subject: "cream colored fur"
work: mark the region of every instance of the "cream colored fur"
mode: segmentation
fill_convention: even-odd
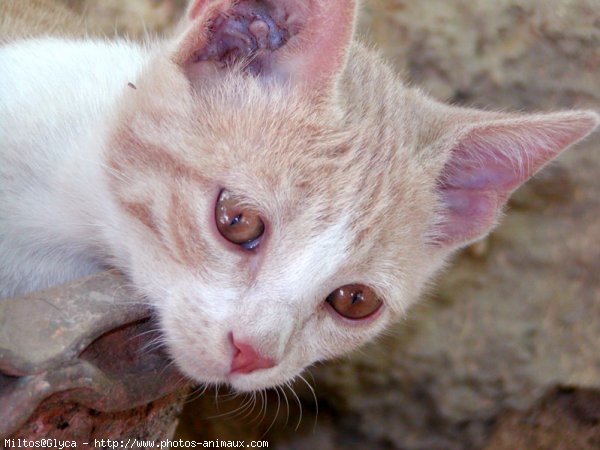
[[[292,38],[261,76],[248,75],[241,66],[197,71],[189,57],[209,39],[204,25],[216,6],[227,10],[230,2],[194,2],[173,39],[139,45],[124,41],[38,39],[15,42],[0,49],[0,296],[10,296],[62,282],[113,265],[123,270],[157,311],[167,346],[181,370],[201,383],[229,383],[238,390],[251,390],[286,383],[309,364],[348,352],[373,337],[402,316],[454,250],[485,235],[494,226],[509,194],[549,159],[590,132],[599,121],[593,112],[571,112],[522,116],[447,107],[404,85],[382,59],[352,36],[355,7],[353,1],[311,2],[300,8],[306,32]],[[266,225],[265,236],[256,252],[241,251],[224,241],[215,228],[214,205],[222,187],[232,191],[259,212]],[[380,312],[370,319],[352,322],[336,314],[323,300],[335,289],[350,282],[371,286],[385,302]],[[228,336],[232,331],[278,365],[248,374],[228,374],[233,350]],[[286,0],[286,8],[306,2]]]

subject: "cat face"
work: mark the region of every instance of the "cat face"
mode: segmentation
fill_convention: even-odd
[[[404,314],[451,251],[483,235],[492,227],[509,193],[549,158],[590,131],[598,120],[592,113],[570,113],[524,118],[445,107],[402,85],[378,56],[352,41],[354,3],[345,1],[321,2],[196,2],[192,4],[176,38],[159,51],[132,89],[126,89],[107,155],[108,175],[126,248],[119,249],[119,264],[155,306],[167,346],[182,371],[199,382],[228,383],[238,390],[252,390],[287,383],[309,364],[348,352],[371,338]]]
[[[202,92],[188,91],[189,107],[158,116],[156,90],[138,81],[117,140],[111,165],[121,174],[112,181],[126,220],[123,228],[130,237],[128,269],[133,280],[157,306],[166,340],[176,361],[187,374],[201,381],[228,382],[238,389],[253,389],[284,383],[309,364],[347,352],[376,335],[412,302],[423,284],[423,250],[429,192],[402,181],[410,178],[410,162],[393,156],[402,154],[393,141],[377,142],[375,130],[358,130],[286,88],[274,84],[267,88],[260,80],[240,73]],[[253,249],[229,241],[217,228],[217,203],[222,190],[230,193],[242,213],[259,217],[265,228]],[[337,312],[326,298],[340,287],[354,284],[369,287],[384,304],[365,319],[350,319]],[[249,344],[264,357],[276,362],[276,366],[242,374],[229,374],[235,350],[232,338]],[[370,151],[378,145],[382,154]]]

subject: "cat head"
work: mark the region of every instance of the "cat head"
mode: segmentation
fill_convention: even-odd
[[[509,194],[564,148],[588,134],[598,124],[598,116],[588,111],[521,116],[447,107],[404,85],[378,56],[353,40],[356,6],[353,1],[242,0],[238,2],[197,0],[192,2],[174,38],[162,44],[132,88],[126,88],[107,154],[109,183],[119,214],[117,227],[122,234],[119,264],[155,306],[169,352],[183,372],[201,383],[228,383],[238,390],[252,390],[286,383],[312,363],[346,353],[380,333],[387,326],[402,317],[451,252],[487,234],[496,223]]]

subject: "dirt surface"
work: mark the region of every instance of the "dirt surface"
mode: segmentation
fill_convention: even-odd
[[[594,390],[567,388],[557,388],[544,397],[541,401],[528,411],[507,413],[500,418],[497,428],[484,450],[504,450],[525,449],[548,450],[595,450],[600,449],[600,393]]]

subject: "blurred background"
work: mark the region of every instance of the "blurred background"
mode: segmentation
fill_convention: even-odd
[[[295,387],[295,393],[268,392],[252,397],[230,395],[223,390],[195,394],[188,404],[178,433],[181,438],[210,439],[265,439],[275,449],[400,449],[404,450],[523,449],[600,450],[600,137],[598,132],[541,173],[515,194],[502,225],[486,240],[466,250],[432,288],[427,298],[385,337],[345,359],[313,367]],[[600,110],[600,0],[365,0],[359,28],[363,38],[382,50],[411,84],[421,87],[435,97],[454,103],[493,109],[532,111],[584,107]],[[119,32],[141,37],[146,31],[167,32],[182,10],[184,0],[65,0],[108,33]]]

